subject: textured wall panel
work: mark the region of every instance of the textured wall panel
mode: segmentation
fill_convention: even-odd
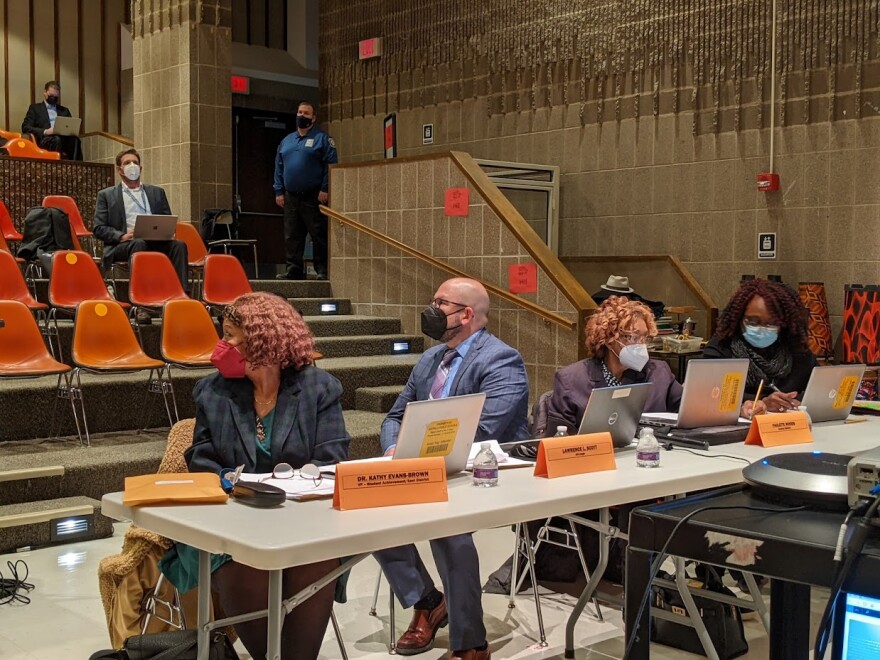
[[[8,209],[18,229],[22,231],[24,215],[31,206],[39,206],[46,195],[59,194],[69,195],[76,200],[86,225],[91,228],[93,220],[97,195],[98,191],[113,184],[113,167],[109,165],[63,161],[47,161],[13,158],[2,158],[0,162],[0,195]]]

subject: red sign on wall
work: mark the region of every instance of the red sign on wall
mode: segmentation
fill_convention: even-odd
[[[469,192],[468,188],[448,188],[445,192],[445,216],[461,216],[466,217],[468,214],[469,196]]]
[[[382,52],[382,42],[381,38],[369,38],[371,39],[366,39],[359,42],[359,59],[361,60],[381,56]]]
[[[231,93],[238,94],[248,95],[250,91],[249,88],[250,79],[245,76],[231,75]]]
[[[533,293],[537,293],[537,267],[535,263],[525,263],[523,264],[513,264],[509,266],[509,291],[516,294]]]

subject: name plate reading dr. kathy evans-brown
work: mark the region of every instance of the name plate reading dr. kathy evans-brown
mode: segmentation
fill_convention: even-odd
[[[616,469],[612,439],[609,432],[549,438],[543,439],[539,446],[534,475],[549,478],[574,475],[591,472]]]
[[[348,510],[418,503],[448,501],[445,459],[438,457],[371,462],[345,462],[337,465],[333,503],[333,507],[340,510]]]

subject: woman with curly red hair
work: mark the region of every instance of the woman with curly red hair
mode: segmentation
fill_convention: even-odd
[[[644,304],[621,296],[612,296],[605,301],[588,320],[585,332],[585,346],[590,357],[557,371],[548,408],[547,435],[554,435],[557,425],[566,425],[570,434],[577,431],[593,389],[637,383],[649,382],[653,385],[645,407],[645,412],[677,412],[682,394],[682,387],[675,379],[667,363],[648,358],[647,342],[658,333],[651,310]]]
[[[217,472],[243,464],[245,473],[268,473],[282,461],[298,469],[308,463],[327,465],[347,459],[350,437],[345,428],[340,399],[343,389],[337,379],[313,365],[314,340],[301,315],[285,300],[271,293],[259,292],[239,296],[223,313],[223,335],[211,359],[220,372],[199,381],[194,390],[196,417],[193,446],[185,453],[190,471]],[[226,614],[231,616],[264,609],[268,595],[267,573],[233,561],[227,555],[213,557],[213,583]],[[285,619],[282,635],[282,658],[317,658],[334,600],[335,580],[314,595],[306,607],[296,607]],[[283,594],[286,599],[339,566],[338,559],[286,569],[283,575]],[[267,622],[265,618],[234,625],[238,634],[253,658],[266,657]]]
[[[796,292],[781,283],[760,279],[743,281],[721,314],[715,334],[704,349],[703,358],[746,358],[750,360],[742,412],[745,418],[765,407],[769,412],[781,412],[795,408],[799,405],[816,360],[808,346],[807,333],[808,313]],[[767,394],[757,406],[753,401],[762,380]]]

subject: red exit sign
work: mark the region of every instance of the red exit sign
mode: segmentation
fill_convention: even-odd
[[[231,75],[231,93],[247,95],[250,93],[250,81],[249,77],[243,76]]]
[[[381,38],[371,38],[359,42],[359,59],[361,60],[381,56],[382,52],[382,42]]]

